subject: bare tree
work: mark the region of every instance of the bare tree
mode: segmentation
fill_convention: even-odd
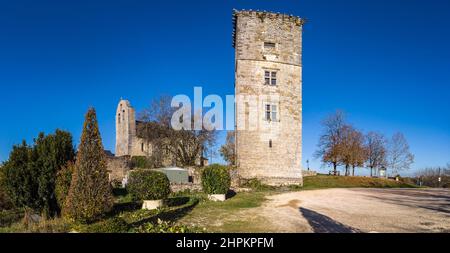
[[[437,187],[450,188],[450,164],[447,164],[447,166],[431,167],[425,168],[418,171],[415,176],[417,184],[430,187]]]
[[[226,143],[220,147],[220,154],[229,165],[235,165],[236,158],[235,147],[235,132],[233,131],[228,131],[227,134],[226,139]]]
[[[398,132],[393,135],[391,140],[389,143],[388,162],[388,166],[391,168],[393,173],[398,173],[403,170],[407,170],[410,169],[411,164],[414,163],[414,156],[409,150],[409,146],[406,139],[403,134]]]
[[[343,134],[343,129],[345,125],[345,117],[343,112],[338,110],[333,114],[329,116],[321,122],[324,128],[324,131],[320,137],[318,145],[318,149],[315,154],[315,158],[321,158],[322,162],[326,164],[331,164],[333,167],[333,171],[336,176],[337,172],[337,166],[341,164],[341,150],[342,146],[341,145]]]
[[[386,157],[387,153],[386,146],[386,142],[385,138],[382,134],[374,132],[369,132],[365,137],[365,146],[367,158],[367,166],[370,170],[370,175],[373,176],[374,169],[378,169],[382,167],[386,166]]]
[[[191,120],[191,130],[174,130],[171,126],[171,119],[175,109],[171,107],[171,97],[163,96],[152,101],[149,108],[145,109],[139,116],[140,122],[138,126],[138,137],[142,138],[152,144],[152,158],[159,167],[165,159],[171,159],[173,165],[186,166],[191,166],[196,164],[202,157],[208,153],[206,146],[213,146],[216,140],[216,130],[209,131],[204,127],[200,130],[194,130],[193,124],[195,117],[200,117],[203,115],[194,115]]]
[[[352,169],[352,174],[354,177],[355,168],[363,165],[367,158],[367,154],[366,150],[364,146],[364,138],[363,134],[349,125],[345,125],[342,130],[342,138],[340,151],[342,152],[340,157],[341,161],[345,166],[345,175],[348,176],[350,175],[350,166]]]

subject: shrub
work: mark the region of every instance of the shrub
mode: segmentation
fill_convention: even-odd
[[[60,209],[62,209],[70,188],[73,173],[75,164],[72,162],[68,162],[57,174],[56,180],[55,191],[57,202]]]
[[[95,109],[90,108],[86,115],[80,143],[78,150],[75,167],[72,178],[71,184],[63,210],[63,215],[71,220],[81,222],[90,222],[96,220],[107,212],[110,211],[113,205],[113,199],[111,187],[109,183],[108,177],[106,156],[104,150],[98,126]]]
[[[59,218],[47,219],[44,218],[39,221],[40,222],[29,224],[25,229],[26,232],[35,233],[64,233],[69,232],[71,228],[71,224],[66,221],[63,219]]]
[[[241,187],[249,188],[255,191],[261,191],[274,190],[276,187],[263,184],[259,179],[255,178],[251,179],[242,179]]]
[[[157,223],[156,224],[150,223],[146,223],[138,227],[134,232],[143,233],[198,233],[205,232],[204,228],[203,230],[197,227],[192,227],[184,225],[179,225],[169,222],[158,219]]]
[[[8,210],[13,208],[13,204],[7,192],[4,172],[5,172],[4,168],[0,166],[0,210]]]
[[[170,188],[170,184],[169,180],[165,174],[161,172],[149,170],[135,170],[130,173],[128,180],[127,186],[127,190],[131,195],[134,200],[156,200],[163,199],[167,198],[171,191]]]
[[[141,169],[150,168],[154,168],[154,164],[152,160],[152,159],[149,158],[144,156],[133,156],[131,159],[131,164],[132,168],[143,168]]]
[[[98,222],[85,227],[82,231],[82,232],[93,233],[127,233],[130,227],[128,223],[123,219],[119,217],[115,217],[109,219]]]
[[[201,178],[202,182],[203,191],[209,194],[226,194],[230,187],[231,183],[231,179],[227,169],[227,167],[216,164],[207,167],[203,170]]]
[[[4,227],[9,226],[14,223],[20,220],[23,216],[23,211],[18,209],[14,209],[10,210],[0,210],[0,227]]]

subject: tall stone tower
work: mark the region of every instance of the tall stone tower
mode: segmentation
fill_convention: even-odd
[[[233,16],[234,29],[233,44],[235,51],[236,137],[236,161],[240,176],[244,178],[257,178],[270,185],[296,184],[302,184],[301,160],[302,144],[302,33],[303,19],[294,16],[264,12],[244,11],[234,11]]]
[[[115,150],[116,156],[120,156],[131,155],[133,148],[133,142],[136,137],[136,128],[135,111],[128,100],[121,100],[118,105],[116,113],[116,148]]]
[[[135,111],[130,102],[127,100],[120,99],[116,112],[116,141],[115,156],[150,156],[152,153],[152,147],[151,143],[139,137],[138,131],[142,128],[142,122],[136,120]]]

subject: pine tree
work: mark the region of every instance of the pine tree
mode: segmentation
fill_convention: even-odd
[[[64,216],[72,220],[80,222],[91,222],[95,220],[111,209],[113,202],[111,190],[108,180],[106,157],[104,153],[101,137],[99,132],[95,109],[90,108],[86,114],[80,144],[78,150],[75,168],[72,177],[72,181],[63,211]]]

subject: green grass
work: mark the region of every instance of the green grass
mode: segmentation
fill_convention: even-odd
[[[306,177],[304,179],[304,186],[299,189],[306,190],[316,189],[337,188],[418,188],[418,186],[402,182],[396,182],[395,180],[379,178],[359,177],[332,176],[324,175],[316,175],[318,176]]]
[[[260,217],[247,212],[262,205],[268,195],[274,193],[265,191],[266,192],[245,192],[239,193],[223,202],[203,201],[198,204],[194,209],[180,220],[179,224],[192,225],[205,228],[209,232],[265,232],[264,221]]]

